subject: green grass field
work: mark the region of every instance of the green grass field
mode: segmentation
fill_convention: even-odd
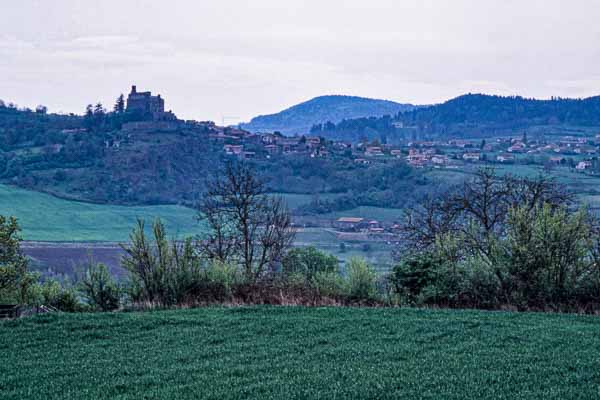
[[[0,185],[0,214],[13,216],[17,217],[23,231],[22,236],[27,240],[56,241],[126,241],[136,222],[136,218],[144,218],[148,223],[159,217],[165,221],[169,234],[178,237],[195,234],[199,232],[200,227],[195,218],[194,210],[179,206],[137,206],[133,207],[109,205],[100,205],[60,199],[43,193],[25,190],[4,185]]]
[[[0,184],[0,214],[18,217],[24,239],[38,241],[126,241],[138,218],[144,218],[148,223],[159,217],[166,223],[168,233],[178,238],[198,234],[202,227],[197,223],[195,211],[189,208],[173,205],[149,206],[125,206],[94,204],[62,199],[42,193]],[[291,210],[312,200],[312,195],[296,194],[282,194]],[[328,198],[336,195],[322,195]]]
[[[241,307],[131,313],[46,315],[0,323],[0,391],[2,399],[397,399],[598,399],[600,394],[600,317],[525,313],[397,309],[270,307]]]
[[[334,255],[344,263],[352,257],[356,257],[363,258],[370,262],[377,271],[382,272],[389,272],[392,262],[392,246],[388,245],[384,242],[370,241],[363,242],[361,241],[343,241],[338,239],[332,229],[316,228],[304,228],[297,233],[295,244],[299,246],[314,246],[323,251]],[[343,242],[345,246],[343,252],[340,245]],[[369,245],[367,251],[365,251],[365,245]]]

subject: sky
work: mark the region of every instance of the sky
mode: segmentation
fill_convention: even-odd
[[[0,99],[27,107],[45,104],[51,112],[83,112],[86,104],[100,101],[110,108],[119,94],[129,92],[131,85],[163,95],[167,107],[183,119],[210,120],[231,125],[261,114],[269,114],[319,95],[342,94],[386,99],[407,103],[431,105],[468,92],[547,98],[551,96],[580,97],[600,95],[600,0],[189,0],[105,0],[94,2],[75,0],[21,0],[2,3],[0,17]]]

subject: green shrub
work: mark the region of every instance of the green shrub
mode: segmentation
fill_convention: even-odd
[[[214,260],[206,267],[204,276],[208,284],[216,288],[221,288],[224,296],[229,297],[232,295],[232,291],[235,286],[243,281],[243,275],[238,267],[233,264],[221,262],[217,260]]]
[[[418,299],[422,299],[422,293],[425,288],[435,284],[437,277],[437,271],[439,268],[439,264],[435,258],[431,255],[425,253],[405,259],[399,264],[394,267],[390,279],[395,291],[400,297],[402,302],[417,303]]]
[[[288,274],[284,275],[283,279],[281,282],[284,287],[298,289],[306,289],[309,283],[304,273],[298,272],[288,273]]]
[[[565,208],[554,208],[547,204],[532,209],[527,207],[513,208],[509,210],[507,221],[507,231],[505,243],[506,254],[511,282],[512,296],[527,299],[528,303],[539,304],[564,302],[573,297],[583,273],[587,272],[588,259],[590,251],[590,238],[593,228],[590,224],[591,217],[585,208],[572,213]]]
[[[457,306],[463,304],[476,304],[482,307],[488,308],[497,303],[499,287],[497,279],[487,264],[483,263],[480,259],[471,257],[463,261],[450,261],[439,256],[439,251],[434,254],[425,252],[408,257],[393,268],[390,279],[394,291],[399,297],[400,303],[421,305],[428,304],[435,304],[449,306]]]
[[[465,261],[465,278],[462,284],[461,291],[466,302],[477,308],[491,308],[496,307],[501,304],[501,283],[498,277],[490,266],[482,260],[476,257],[473,257]]]
[[[341,275],[337,272],[328,272],[320,271],[315,274],[311,280],[311,284],[315,289],[320,296],[329,297],[340,297],[346,295],[346,288],[345,281]]]
[[[76,292],[73,288],[64,286],[54,280],[50,280],[40,284],[32,285],[29,297],[29,303],[32,305],[45,306],[49,306],[65,312],[76,312],[81,311],[83,307],[79,300]]]
[[[304,276],[306,282],[310,282],[315,275],[320,272],[334,273],[339,271],[339,261],[335,256],[323,252],[312,246],[302,248],[295,248],[288,252],[282,261],[282,271],[284,275],[299,274]]]
[[[353,257],[349,261],[347,267],[347,293],[350,298],[356,300],[366,300],[375,299],[377,292],[376,288],[377,280],[377,274],[369,264],[363,259]]]
[[[119,308],[120,304],[121,290],[112,277],[104,264],[90,264],[87,269],[84,278],[80,284],[80,290],[90,306],[97,310],[104,311],[111,311]]]
[[[140,301],[167,306],[183,303],[188,300],[190,293],[198,288],[198,283],[201,278],[201,263],[194,250],[191,239],[187,239],[183,244],[173,241],[169,243],[164,226],[160,220],[154,222],[152,228],[153,238],[146,237],[143,220],[138,220],[138,224],[130,236],[130,245],[122,246],[126,253],[122,263],[123,267],[129,271],[130,275],[129,293],[133,301]]]
[[[28,296],[38,279],[38,275],[28,271],[28,260],[21,250],[20,245],[22,239],[19,234],[20,228],[17,222],[16,218],[0,215],[0,302],[24,304],[30,302]]]

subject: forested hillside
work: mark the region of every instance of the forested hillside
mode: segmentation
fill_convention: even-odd
[[[316,124],[330,122],[336,123],[345,119],[365,117],[377,117],[385,115],[393,115],[399,112],[413,109],[414,105],[396,103],[391,101],[350,96],[331,95],[317,97],[284,110],[275,114],[259,116],[254,118],[247,124],[242,124],[243,128],[252,131],[268,132],[279,131],[285,134],[307,134],[312,126]]]
[[[583,99],[573,99],[553,98],[549,100],[530,99],[517,96],[505,97],[480,94],[467,94],[440,104],[397,113],[392,117],[385,116],[377,118],[361,118],[332,123],[317,125],[312,128],[313,133],[335,138],[346,137],[353,139],[361,137],[387,136],[392,139],[397,137],[410,138],[414,135],[426,135],[450,137],[481,136],[488,136],[495,133],[540,126],[571,126],[600,127],[600,96]]]

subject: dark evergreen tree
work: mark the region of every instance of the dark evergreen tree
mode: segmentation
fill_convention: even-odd
[[[94,109],[94,126],[97,128],[101,127],[103,124],[106,113],[106,112],[103,106],[99,101],[95,106]]]
[[[120,94],[116,101],[115,105],[114,106],[114,112],[119,113],[123,113],[125,110],[125,104],[124,95],[122,94]]]
[[[87,104],[86,109],[84,116],[84,125],[87,130],[91,130],[94,126],[94,113],[92,104]]]

